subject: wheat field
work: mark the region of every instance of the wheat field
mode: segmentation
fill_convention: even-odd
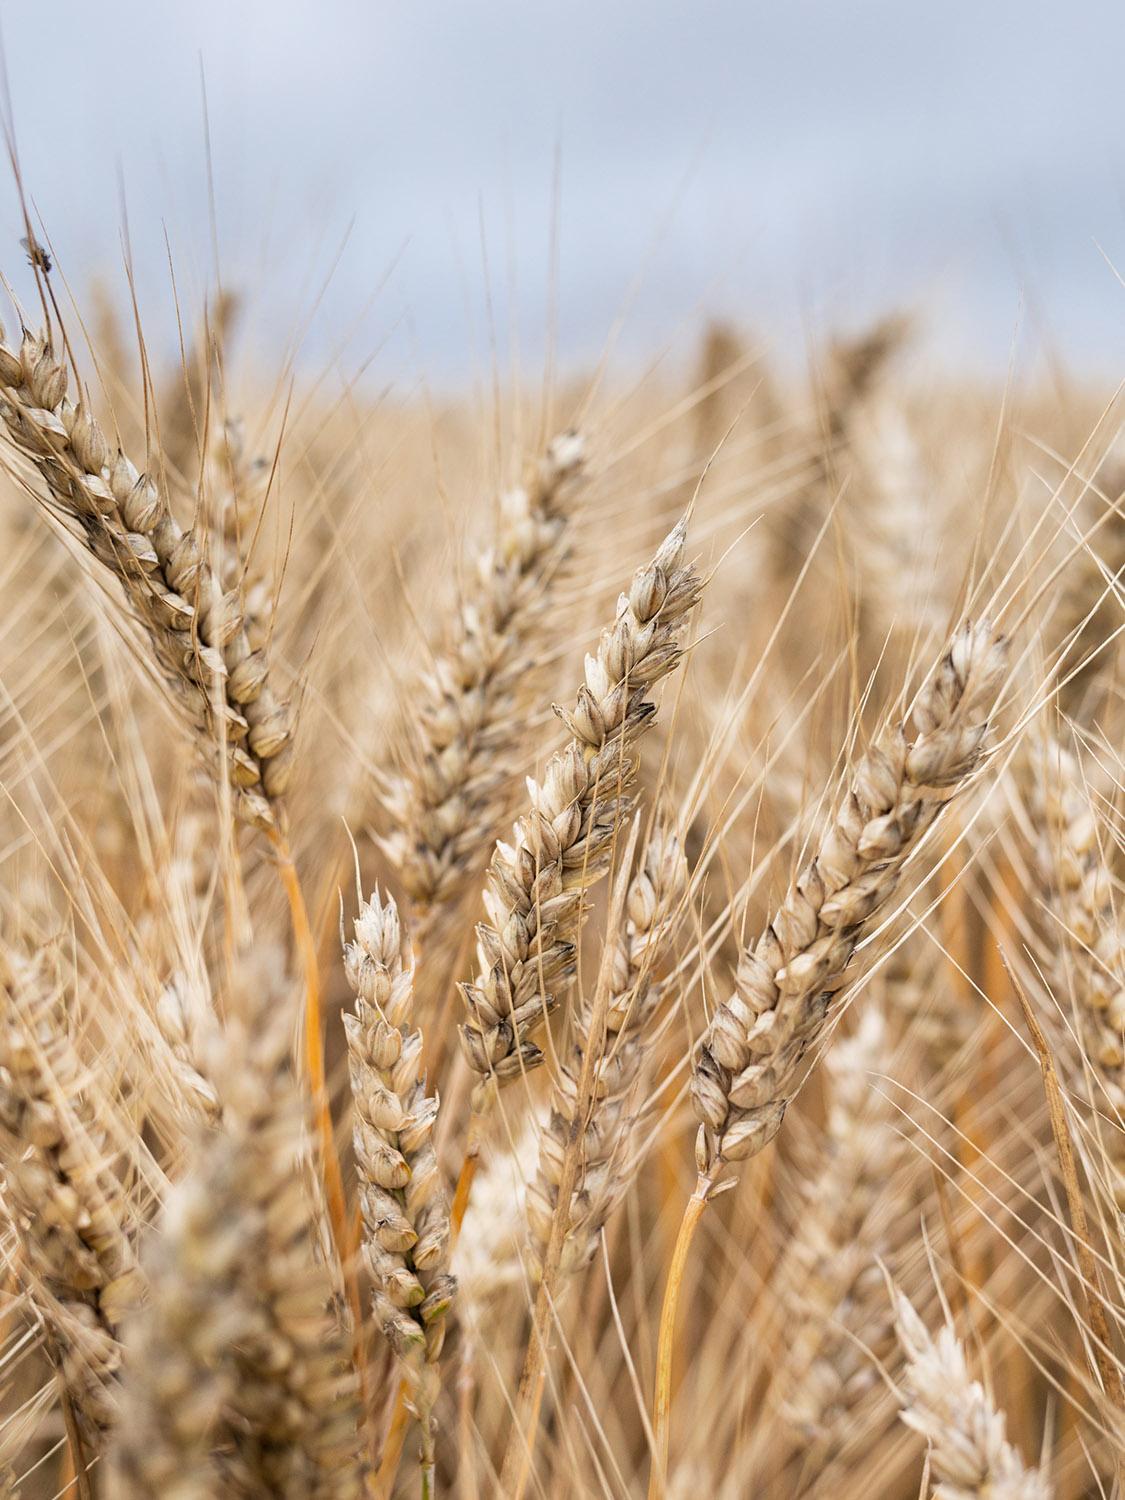
[[[1092,381],[957,379],[930,361],[917,319],[897,316],[785,362],[737,323],[699,328],[691,355],[637,373],[518,377],[454,398],[379,397],[238,356],[238,296],[183,311],[184,349],[151,348],[111,297],[76,293],[31,240],[37,298],[9,309],[0,354],[0,996],[1,1492],[37,1497],[726,1497],[1121,1496],[1125,1467],[1125,701],[1125,451],[1120,398]]]

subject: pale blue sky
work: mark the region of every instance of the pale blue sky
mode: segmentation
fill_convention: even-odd
[[[1006,361],[1023,291],[1027,293],[1026,346],[1046,330],[1069,359],[1117,376],[1125,349],[1125,293],[1103,255],[1125,272],[1125,7],[1115,0],[1047,4],[952,0],[933,6],[902,0],[570,0],[566,5],[525,0],[321,0],[113,0],[0,3],[6,63],[23,174],[65,272],[79,288],[92,266],[119,276],[124,201],[147,325],[167,330],[171,301],[164,232],[189,306],[212,278],[202,86],[206,82],[222,275],[255,295],[247,337],[269,354],[308,320],[307,364],[340,356],[347,370],[374,353],[377,378],[408,378],[416,367],[443,383],[487,364],[486,285],[506,344],[513,325],[511,285],[529,366],[540,356],[547,319],[554,159],[560,159],[560,347],[570,363],[590,358],[642,268],[622,348],[633,359],[685,338],[700,309],[735,315],[783,347],[898,302],[922,300],[943,349],[999,369]],[[15,194],[6,180],[0,212],[0,265],[26,288]]]

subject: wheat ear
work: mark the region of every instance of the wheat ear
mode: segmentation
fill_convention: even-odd
[[[403,771],[393,778],[387,800],[395,829],[383,843],[420,915],[455,904],[480,869],[477,861],[496,839],[511,777],[499,769],[511,749],[516,725],[534,679],[533,658],[554,605],[555,583],[566,551],[569,528],[584,463],[584,441],[578,433],[566,432],[553,439],[528,481],[502,497],[493,545],[476,556],[447,642],[436,653],[432,667],[412,692],[408,706],[413,728],[411,758]]]
[[[1072,1000],[1081,1057],[1071,1045],[1059,1048],[1070,1088],[1080,1097],[1089,1096],[1091,1076],[1096,1088],[1095,1105],[1109,1117],[1099,1134],[1102,1162],[1092,1163],[1094,1180],[1101,1180],[1100,1165],[1109,1176],[1109,1195],[1118,1212],[1125,1211],[1125,941],[1115,903],[1113,884],[1099,840],[1098,825],[1076,756],[1056,741],[1050,741],[1043,747],[1041,772],[1033,807],[1040,829],[1039,870],[1056,919],[1063,930],[1064,942],[1048,941],[1046,955],[1048,973],[1058,1001]]]
[[[450,1228],[448,1200],[432,1140],[439,1109],[437,1095],[428,1095],[421,1071],[422,1033],[413,1024],[413,957],[393,901],[381,902],[376,892],[361,908],[354,924],[355,940],[345,948],[345,973],[356,998],[354,1014],[345,1014],[351,1087],[355,1110],[354,1143],[364,1229],[363,1256],[372,1278],[374,1314],[403,1368],[407,1401],[418,1422],[422,1441],[423,1493],[434,1493],[434,1409],[440,1390],[440,1356],[447,1312],[457,1285],[449,1272]]]
[[[1007,661],[1007,641],[988,620],[964,622],[913,705],[913,739],[901,723],[885,731],[860,760],[849,791],[822,833],[816,851],[758,941],[741,956],[732,996],[715,1012],[694,1062],[691,1093],[700,1126],[695,1149],[699,1178],[687,1206],[672,1257],[661,1316],[654,1401],[656,1445],[650,1481],[651,1500],[664,1495],[676,1310],[690,1246],[706,1205],[729,1164],[756,1155],[774,1138],[801,1077],[801,1066],[808,1049],[826,1033],[831,1002],[845,982],[854,952],[873,918],[898,886],[907,858],[977,765]]]
[[[624,1114],[644,1057],[644,1023],[650,1020],[656,997],[651,986],[651,966],[674,926],[676,900],[686,881],[686,868],[679,843],[670,833],[659,833],[648,846],[637,877],[629,881],[637,835],[636,825],[626,843],[609,916],[610,932],[617,934],[605,949],[592,999],[579,1006],[570,1068],[562,1070],[553,1093],[551,1115],[541,1138],[538,1176],[527,1192],[530,1259],[539,1283],[518,1395],[516,1419],[510,1430],[501,1472],[501,1492],[521,1500],[529,1482],[547,1366],[547,1336],[559,1274],[573,1273],[593,1256],[601,1226],[626,1190],[635,1161],[628,1160],[634,1133]],[[607,1039],[616,1033],[616,1047]]]
[[[938,1500],[1048,1500],[1053,1492],[1044,1473],[1025,1466],[1005,1435],[1005,1419],[979,1383],[971,1378],[963,1349],[951,1327],[946,1324],[932,1337],[906,1296],[895,1291],[896,1332],[907,1363],[903,1378],[906,1403],[901,1413],[903,1422],[926,1439],[934,1479],[933,1496]]]
[[[122,1500],[159,1495],[194,1500],[220,1493],[233,1496],[298,1495],[315,1500],[357,1500],[365,1491],[357,1428],[360,1415],[341,1294],[326,1241],[324,1208],[311,1167],[306,1107],[289,1065],[289,1022],[280,1008],[214,1040],[224,1053],[211,1068],[223,1107],[220,1129],[198,1132],[196,1157],[186,1177],[170,1192],[148,1264],[153,1296],[128,1333],[129,1362],[113,1463]]]
[[[145,1286],[133,1250],[131,1217],[124,1188],[114,1170],[114,1155],[100,1110],[95,1078],[77,1054],[67,1031],[63,999],[44,954],[33,960],[0,951],[0,1142],[3,1148],[3,1206],[15,1225],[23,1262],[19,1272],[48,1330],[50,1347],[66,1391],[91,1436],[112,1423],[115,1404],[113,1386],[121,1364],[120,1325],[125,1314],[140,1300]]]
[[[679,839],[668,825],[658,825],[646,842],[639,865],[628,888],[622,920],[611,938],[608,981],[610,990],[602,1027],[597,1026],[597,1007],[588,995],[576,1006],[570,1058],[554,1082],[549,1119],[541,1133],[537,1174],[528,1187],[526,1204],[532,1271],[541,1275],[556,1214],[560,1212],[559,1189],[566,1150],[578,1141],[579,1163],[563,1228],[559,1271],[571,1274],[589,1262],[596,1250],[600,1230],[629,1187],[635,1165],[635,1116],[629,1113],[652,1037],[651,1026],[661,993],[656,971],[677,923],[689,872]],[[595,1053],[586,1093],[580,1089],[586,1056]]]
[[[825,1058],[827,1113],[816,1170],[804,1182],[801,1211],[789,1254],[793,1280],[788,1294],[784,1365],[789,1381],[782,1416],[802,1439],[815,1438],[820,1453],[831,1454],[845,1441],[854,1407],[878,1377],[868,1349],[878,1349],[890,1330],[883,1270],[891,1245],[890,1233],[897,1210],[890,1191],[906,1149],[896,1111],[871,1082],[872,1075],[885,1071],[891,1051],[887,1022],[880,1008],[866,1009],[854,1034],[836,1043]]]
[[[848,794],[822,834],[817,849],[755,945],[743,953],[732,994],[714,1015],[696,1058],[692,1083],[693,1104],[701,1123],[697,1145],[699,1172],[713,1182],[728,1164],[756,1154],[775,1137],[797,1084],[804,1055],[824,1032],[832,999],[843,983],[860,939],[900,882],[905,861],[976,766],[1007,663],[1006,641],[987,620],[963,624],[913,707],[913,739],[901,724],[883,733],[861,759]]]
[[[476,980],[459,986],[469,1015],[461,1030],[466,1058],[481,1080],[474,1094],[474,1109],[484,1112],[495,1089],[539,1065],[543,1055],[529,1035],[558,1006],[557,992],[573,976],[584,894],[608,870],[616,831],[631,809],[636,770],[635,745],[656,714],[651,691],[682,659],[681,632],[701,593],[702,583],[694,568],[683,561],[687,522],[681,521],[664,541],[649,565],[637,572],[628,595],[620,596],[615,622],[603,632],[595,655],[586,657],[585,676],[572,711],[555,708],[573,736],[567,747],[550,760],[541,784],[529,779],[531,810],[517,822],[512,843],[498,842],[491,862],[485,896],[487,921],[478,925],[478,970]]]
[[[281,798],[289,778],[292,753],[292,724],[288,708],[274,693],[265,651],[252,649],[237,589],[224,592],[210,565],[201,538],[175,521],[162,486],[111,446],[83,400],[74,405],[66,396],[68,373],[47,339],[25,331],[18,354],[0,342],[0,419],[15,447],[33,463],[55,506],[78,526],[88,548],[119,580],[134,612],[145,626],[164,677],[198,728],[207,732],[211,756],[223,766],[235,789],[235,809],[244,821],[271,831],[280,826]]]

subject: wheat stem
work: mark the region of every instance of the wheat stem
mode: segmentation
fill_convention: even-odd
[[[648,1500],[663,1500],[666,1493],[676,1321],[680,1294],[692,1243],[707,1204],[710,1200],[714,1184],[711,1178],[701,1173],[686,1205],[673,1251],[661,1310],[653,1407],[654,1452],[652,1456]]]

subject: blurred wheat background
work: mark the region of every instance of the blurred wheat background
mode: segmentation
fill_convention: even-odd
[[[1119,13],[954,5],[925,18],[890,6],[465,8],[118,5],[4,13],[6,329],[0,349],[0,1494],[39,1497],[339,1497],[1121,1496],[1125,1473],[1125,705],[1125,438],[1121,392]]]

